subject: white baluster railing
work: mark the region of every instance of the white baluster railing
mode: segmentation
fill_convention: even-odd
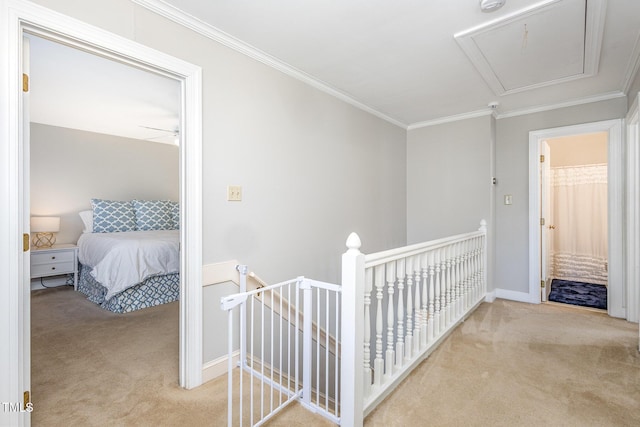
[[[361,426],[363,418],[380,402],[423,360],[432,352],[441,341],[483,301],[486,293],[486,222],[482,221],[478,231],[368,255],[360,254],[360,240],[353,233],[348,240],[348,250],[343,257],[343,313],[359,313],[364,317],[355,325],[362,331],[348,336],[344,329],[347,318],[343,315],[343,337],[354,336],[354,340],[342,341],[342,388],[341,425]],[[362,349],[363,359],[352,372],[347,369],[352,364],[347,359],[347,353],[354,354],[356,348]],[[345,301],[358,299],[347,294],[361,292],[364,298],[359,307],[349,306]],[[361,384],[363,390],[352,399],[345,401],[345,390],[357,391]],[[355,265],[360,265],[361,271],[357,274]],[[353,345],[355,349],[344,350]]]
[[[232,338],[234,319],[240,319],[240,369],[236,370],[230,361],[228,389],[229,409],[228,425],[241,425],[245,419],[250,425],[262,425],[295,399],[310,410],[340,425],[361,427],[365,416],[372,410],[421,362],[425,359],[450,332],[483,301],[486,291],[486,225],[483,221],[478,231],[367,255],[360,253],[360,238],[353,232],[347,241],[348,250],[342,257],[342,286],[299,277],[294,280],[249,291],[245,287],[247,269],[240,266],[242,292],[223,298],[220,306],[229,313],[229,361],[237,345]],[[234,396],[239,402],[235,412],[233,404]],[[243,404],[245,393],[249,400]]]

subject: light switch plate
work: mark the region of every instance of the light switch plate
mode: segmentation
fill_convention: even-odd
[[[228,201],[241,201],[242,199],[242,187],[240,186],[235,185],[231,185],[227,187],[228,199]]]
[[[504,198],[504,204],[507,205],[512,205],[512,195],[505,195]]]

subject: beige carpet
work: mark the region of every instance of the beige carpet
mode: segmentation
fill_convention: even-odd
[[[498,300],[492,304],[484,304],[385,401],[364,421],[367,426],[640,426],[640,357],[637,351],[639,326],[598,313],[550,305],[530,305]],[[32,425],[42,426],[226,426],[226,378],[221,378],[189,392],[178,387],[178,304],[174,303],[122,315],[107,312],[85,300],[82,295],[66,287],[32,292]],[[328,426],[332,424],[295,405],[286,409],[270,426]]]

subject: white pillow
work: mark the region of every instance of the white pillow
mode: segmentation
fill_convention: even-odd
[[[79,215],[82,221],[84,226],[83,233],[92,233],[93,231],[93,211],[91,210],[87,210],[79,212]]]

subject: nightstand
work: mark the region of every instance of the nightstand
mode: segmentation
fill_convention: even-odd
[[[78,246],[71,244],[59,244],[48,248],[32,249],[30,259],[31,279],[68,274],[73,274],[74,282],[74,290],[77,290],[78,278]]]

